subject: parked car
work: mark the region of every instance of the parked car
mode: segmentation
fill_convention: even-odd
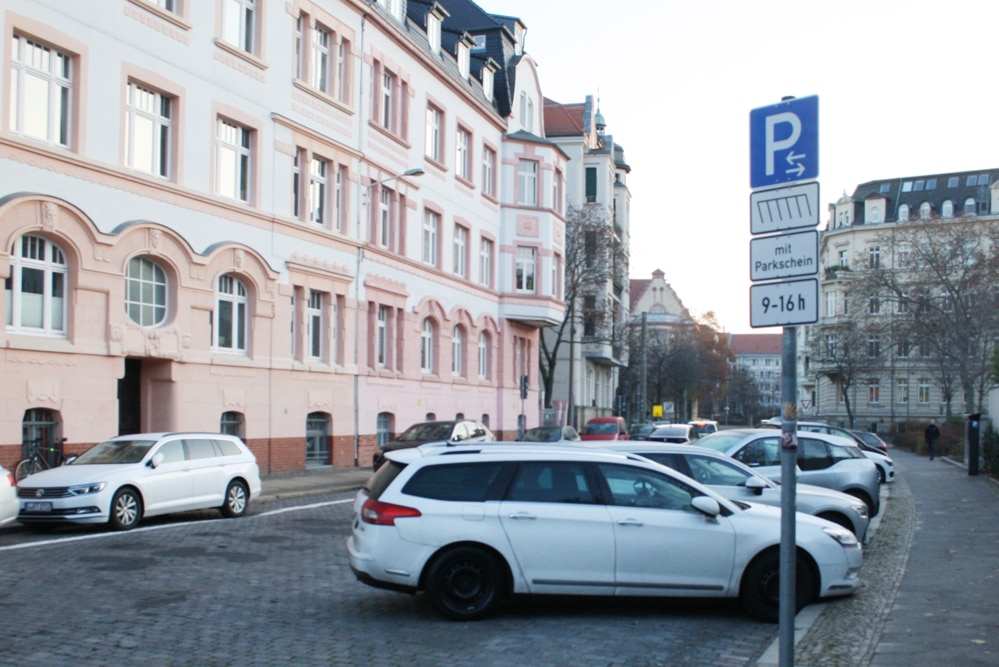
[[[373,457],[373,469],[377,470],[383,464],[385,453],[402,449],[415,447],[431,442],[450,442],[454,443],[495,441],[495,437],[489,428],[477,421],[471,420],[452,420],[450,421],[430,421],[417,423],[409,427],[395,439],[378,447]]]
[[[799,482],[830,488],[856,497],[867,504],[870,518],[876,516],[880,508],[879,474],[876,464],[865,456],[853,441],[829,434],[799,432],[797,453],[798,477]],[[781,475],[781,433],[770,429],[737,429],[721,431],[700,439],[697,444],[719,451],[740,461],[765,476],[779,483]]]
[[[653,431],[656,427],[653,423],[647,421],[646,423],[632,424],[629,430],[629,438],[633,440],[644,440],[647,435]]]
[[[868,431],[854,430],[850,430],[850,433],[860,440],[863,444],[861,446],[887,454],[888,452],[888,444],[876,433]]]
[[[649,434],[644,439],[648,441],[676,443],[682,443],[693,442],[699,439],[700,435],[695,427],[689,424],[673,424],[665,426],[658,426]]]
[[[688,423],[695,428],[698,434],[702,436],[717,432],[719,428],[718,422],[714,420],[693,420]]]
[[[797,422],[797,431],[824,433],[835,435],[853,441],[861,450],[865,456],[876,463],[879,474],[879,482],[884,483],[893,482],[895,474],[894,463],[886,452],[871,446],[859,435],[861,432],[819,422]]]
[[[580,436],[584,441],[595,440],[625,440],[629,439],[629,433],[623,417],[596,417],[588,420],[585,424]]]
[[[10,523],[16,518],[19,511],[19,504],[16,491],[16,485],[13,473],[0,465],[0,526]]]
[[[690,478],[641,457],[580,446],[505,443],[501,446],[428,446],[387,454],[388,462],[372,476],[354,498],[352,533],[346,542],[351,568],[361,582],[380,588],[414,593],[422,590],[439,613],[452,619],[469,620],[487,616],[514,594],[613,595],[739,598],[748,614],[771,621],[777,620],[781,525],[779,509],[755,503],[734,503]],[[862,549],[853,533],[833,523],[799,512],[796,518],[797,568],[795,605],[799,609],[814,599],[851,594],[858,586]]]
[[[606,450],[633,453],[667,466],[692,478],[733,501],[756,502],[781,507],[781,486],[753,469],[717,451],[695,445],[683,445],[646,442],[621,442],[617,443],[596,443],[592,445]],[[862,543],[865,539],[869,522],[868,509],[864,502],[853,496],[830,489],[808,484],[796,484],[796,510],[831,521],[852,531]]]
[[[68,464],[36,473],[19,481],[17,488],[20,509],[18,520],[25,524],[64,522],[84,524],[107,523],[115,530],[128,530],[135,527],[143,518],[170,513],[217,507],[226,518],[244,516],[250,502],[262,492],[259,469],[254,455],[238,437],[211,433],[145,433],[115,437],[99,443]]]
[[[574,428],[568,425],[556,426],[538,427],[527,430],[519,440],[523,442],[579,442],[581,438]]]

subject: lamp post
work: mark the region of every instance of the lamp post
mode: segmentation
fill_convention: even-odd
[[[353,458],[354,467],[359,467],[359,377],[360,373],[359,362],[359,327],[361,268],[364,254],[365,239],[362,235],[363,209],[367,210],[370,193],[374,187],[395,180],[406,177],[421,177],[425,172],[424,168],[416,167],[403,172],[368,184],[361,189],[360,202],[357,211],[355,224],[357,241],[356,265],[354,281],[355,294],[354,343],[353,411],[354,431]]]

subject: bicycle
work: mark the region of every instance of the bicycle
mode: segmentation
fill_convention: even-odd
[[[65,462],[65,458],[62,454],[61,449],[56,447],[43,447],[36,444],[31,445],[31,455],[17,464],[14,472],[15,480],[19,481],[33,474],[53,467],[43,453],[55,454],[58,461],[57,466],[61,465]]]

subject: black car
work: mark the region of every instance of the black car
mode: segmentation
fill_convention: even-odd
[[[418,423],[411,426],[395,439],[389,442],[379,446],[373,457],[373,469],[376,470],[385,462],[384,453],[396,450],[415,447],[430,442],[446,442],[459,443],[495,441],[495,436],[485,425],[473,420],[454,420],[452,421],[431,421]]]

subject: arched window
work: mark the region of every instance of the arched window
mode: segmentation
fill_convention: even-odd
[[[920,211],[919,216],[921,220],[926,220],[930,219],[931,215],[931,205],[927,202],[923,202],[920,206]]]
[[[901,222],[908,221],[910,216],[910,210],[908,204],[901,204],[898,209],[898,221]]]
[[[236,436],[241,438],[244,437],[244,418],[242,414],[238,412],[228,411],[222,414],[220,421],[220,433]]]
[[[59,431],[60,422],[58,413],[43,408],[33,408],[25,411],[22,421],[22,458],[29,458],[35,451],[39,451],[51,466],[57,466],[61,458],[62,440]]]
[[[163,323],[166,319],[167,287],[165,271],[156,263],[145,257],[135,257],[130,260],[127,267],[126,278],[125,309],[130,319],[142,326],[155,326]]]
[[[976,202],[974,198],[968,198],[964,201],[964,215],[967,216],[975,215],[976,211]]]
[[[436,341],[436,328],[434,322],[429,318],[424,318],[421,331],[420,362],[421,371],[425,373],[433,373],[435,366],[434,350]]]
[[[220,350],[245,353],[246,349],[247,293],[244,284],[236,277],[230,274],[226,274],[219,277],[216,297],[216,307],[214,315],[214,346]]]
[[[387,412],[382,412],[377,415],[376,433],[377,437],[377,445],[381,446],[391,441],[394,427],[394,414]]]
[[[326,413],[314,412],[307,415],[306,430],[306,465],[326,465],[331,464],[329,435],[330,431],[330,420]]]
[[[952,218],[954,214],[954,205],[953,201],[949,200],[945,200],[942,205],[942,217],[947,218]]]
[[[881,217],[881,212],[879,206],[871,206],[870,222],[874,223],[878,223],[882,222]]]
[[[478,375],[480,379],[490,379],[490,357],[489,353],[490,341],[489,333],[483,332],[479,334],[478,349]]]
[[[67,263],[61,248],[44,238],[27,234],[14,242],[10,255],[10,272],[4,283],[7,301],[6,324],[13,330],[52,335],[65,335]]]
[[[464,366],[463,362],[464,352],[464,332],[462,327],[459,325],[454,327],[452,334],[452,374],[455,376],[462,376],[464,373]]]

